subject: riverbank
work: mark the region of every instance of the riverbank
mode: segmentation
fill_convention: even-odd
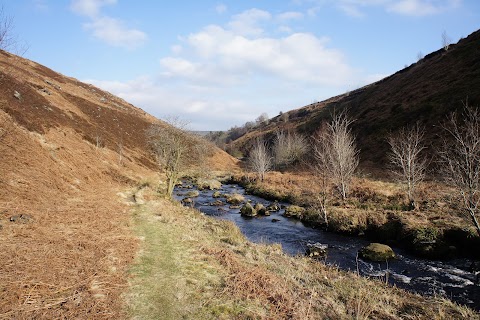
[[[383,281],[373,281],[303,257],[292,257],[284,254],[278,245],[254,244],[246,240],[239,230],[233,223],[204,216],[198,211],[167,200],[157,198],[154,191],[147,187],[135,196],[136,202],[132,204],[132,226],[140,240],[140,250],[131,270],[130,292],[126,296],[131,316],[144,319],[252,319],[320,319],[324,318],[345,319],[355,318],[386,319],[414,318],[419,319],[480,319],[479,315],[467,308],[438,297],[427,298],[386,285]]]
[[[417,210],[410,210],[405,203],[401,186],[394,183],[363,178],[354,178],[349,199],[342,201],[331,194],[328,195],[327,210],[327,225],[324,215],[319,212],[317,195],[322,191],[308,173],[299,174],[272,172],[267,174],[264,181],[257,181],[252,175],[238,174],[233,176],[231,182],[241,184],[248,193],[260,196],[266,199],[283,201],[304,207],[305,211],[296,217],[313,227],[322,228],[332,232],[365,237],[371,240],[405,248],[417,256],[433,259],[447,259],[457,257],[468,257],[480,260],[480,250],[474,250],[480,247],[480,239],[467,216],[461,213],[458,207],[458,200],[454,198],[452,190],[443,185],[426,183],[420,188],[418,206]]]

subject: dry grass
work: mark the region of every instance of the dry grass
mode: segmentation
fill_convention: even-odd
[[[367,219],[380,223],[386,220],[387,215],[391,212],[395,212],[410,229],[421,227],[434,227],[442,230],[451,228],[466,229],[471,228],[471,223],[467,216],[461,213],[458,206],[458,200],[451,188],[443,184],[435,182],[423,182],[418,189],[417,203],[419,204],[419,209],[414,211],[407,211],[407,201],[404,194],[404,187],[400,184],[389,181],[357,177],[353,179],[349,198],[344,203],[333,190],[330,191],[328,203],[334,219],[343,219],[352,220],[353,225],[357,226],[363,223],[360,229],[365,229]],[[322,191],[320,185],[315,183],[310,172],[268,172],[263,182],[255,181],[254,176],[247,174],[237,175],[237,177],[244,176],[250,181],[254,181],[255,188],[264,194],[287,200],[303,206],[315,206],[315,197]]]
[[[386,285],[382,282],[369,280],[348,272],[344,272],[307,258],[285,256],[278,245],[254,244],[247,241],[232,223],[202,216],[198,211],[181,207],[164,200],[154,200],[136,208],[135,224],[139,236],[143,237],[141,253],[136,262],[129,301],[134,318],[151,319],[306,319],[479,319],[478,315],[467,308],[455,305],[448,300],[422,297]]]

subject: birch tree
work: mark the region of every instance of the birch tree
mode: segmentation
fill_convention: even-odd
[[[415,192],[418,184],[424,180],[427,165],[427,161],[425,157],[423,157],[422,152],[425,148],[423,141],[424,139],[424,130],[418,123],[414,126],[409,128],[402,128],[397,134],[388,136],[388,142],[391,148],[391,152],[389,154],[389,159],[394,173],[398,179],[406,185],[406,193],[411,210],[415,208]]]
[[[338,114],[334,114],[332,119],[323,130],[319,131],[315,140],[314,153],[315,160],[322,170],[328,174],[330,179],[333,183],[341,196],[342,200],[346,199],[348,195],[349,187],[355,171],[359,163],[359,158],[354,136],[351,131],[350,126],[353,121],[348,118],[345,111]]]
[[[254,145],[249,154],[248,160],[250,167],[253,171],[257,173],[261,181],[264,181],[265,173],[271,170],[272,166],[272,159],[269,153],[267,143],[261,139],[257,139]]]
[[[440,156],[443,166],[442,172],[445,180],[457,189],[461,197],[464,210],[468,213],[479,235],[480,235],[480,225],[478,220],[480,200],[480,114],[479,110],[468,105],[468,100],[464,105],[463,111],[460,115],[453,112],[442,126],[446,134],[443,142],[443,146],[440,151]]]
[[[308,149],[308,145],[306,140],[304,136],[300,134],[296,133],[292,133],[283,131],[278,131],[274,140],[273,151],[274,160],[275,166],[280,167],[284,167],[289,165],[299,160],[304,156]]]

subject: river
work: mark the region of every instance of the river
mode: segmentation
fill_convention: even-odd
[[[283,210],[276,212],[272,212],[270,216],[259,216],[252,218],[240,216],[240,209],[230,209],[228,203],[221,206],[215,206],[209,205],[216,200],[212,196],[214,191],[203,190],[198,197],[193,198],[195,208],[207,215],[234,222],[248,239],[255,242],[280,243],[287,254],[294,255],[304,255],[308,243],[319,243],[328,245],[328,252],[323,261],[329,265],[334,265],[345,270],[356,271],[358,266],[360,274],[367,277],[386,278],[390,284],[424,295],[440,295],[480,311],[480,286],[476,279],[476,275],[468,269],[473,261],[466,259],[459,259],[444,261],[427,260],[414,257],[400,248],[392,248],[398,258],[387,263],[380,263],[365,261],[356,258],[359,249],[369,244],[368,240],[358,237],[350,237],[307,227],[300,220],[283,217]],[[270,202],[257,196],[247,195],[242,187],[234,184],[222,185],[220,192],[226,194],[237,193],[243,195],[254,204],[258,202],[267,206]],[[174,193],[177,200],[183,199],[186,192],[197,189],[187,189],[177,186]]]

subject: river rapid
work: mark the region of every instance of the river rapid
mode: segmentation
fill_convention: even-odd
[[[325,264],[337,266],[342,269],[356,272],[358,268],[361,275],[374,278],[387,279],[390,284],[425,295],[440,295],[480,311],[480,286],[476,274],[469,269],[473,261],[466,259],[458,259],[446,261],[438,261],[416,258],[399,248],[392,248],[398,258],[387,263],[381,263],[366,261],[357,258],[357,251],[371,242],[359,237],[350,237],[307,227],[300,220],[283,217],[283,209],[278,212],[272,212],[270,216],[259,216],[252,218],[241,216],[240,209],[230,209],[224,198],[219,199],[225,203],[221,206],[212,206],[211,203],[218,199],[213,198],[213,190],[202,190],[198,197],[193,198],[195,207],[206,215],[234,222],[248,239],[254,242],[279,243],[287,254],[294,255],[303,255],[309,243],[320,243],[328,246],[327,254],[322,260]],[[246,194],[243,188],[234,184],[222,185],[220,192],[224,194],[238,193],[244,195],[246,200],[250,200],[252,204],[261,203],[267,207],[271,202],[256,196]],[[181,186],[177,186],[174,192],[175,198],[179,201],[185,197],[186,192],[197,189],[186,189]],[[279,205],[289,205],[284,203]]]

